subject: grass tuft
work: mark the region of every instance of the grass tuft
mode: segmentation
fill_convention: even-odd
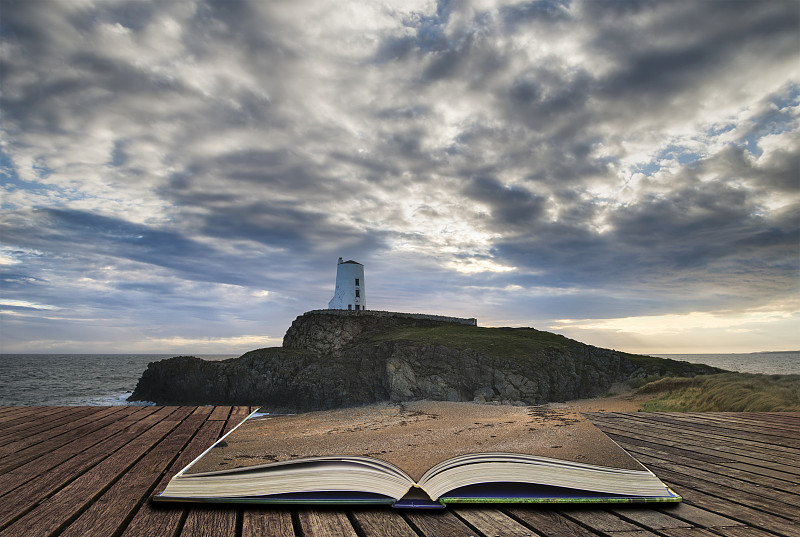
[[[741,412],[800,411],[800,375],[771,375],[736,373],[722,373],[722,374],[698,376],[693,378],[679,377],[668,377],[644,385],[636,392],[640,394],[662,394],[657,397],[644,403],[643,409],[650,412],[663,411],[732,411]]]

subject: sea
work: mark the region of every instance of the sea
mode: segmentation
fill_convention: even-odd
[[[0,406],[11,405],[111,405],[154,404],[146,402],[127,402],[129,398],[148,363],[175,356],[167,354],[0,354]],[[800,374],[800,351],[739,354],[652,354],[660,357],[696,363],[706,364],[737,372],[770,374]],[[204,360],[222,360],[234,357],[234,355],[196,355]]]
[[[0,354],[0,405],[55,405],[104,406],[109,405],[154,404],[147,402],[128,402],[127,398],[131,395],[140,377],[149,363],[176,356],[172,354]],[[221,360],[234,357],[234,355],[195,355],[206,360]]]
[[[772,374],[800,374],[800,351],[792,351],[790,352],[770,352],[723,354],[651,354],[654,356],[676,360],[709,365],[730,371],[745,373]]]

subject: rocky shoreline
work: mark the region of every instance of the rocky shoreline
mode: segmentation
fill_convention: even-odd
[[[259,349],[230,360],[208,362],[194,357],[177,357],[149,364],[130,399],[151,401],[161,404],[259,405],[273,411],[292,412],[329,409],[387,401],[398,402],[416,400],[467,401],[521,404],[540,404],[606,395],[613,384],[663,376],[691,376],[721,371],[713,367],[625,353],[594,347],[557,335],[528,328],[485,328],[398,314],[372,316],[363,314],[327,315],[323,312],[310,312],[298,317],[286,333],[282,347]]]

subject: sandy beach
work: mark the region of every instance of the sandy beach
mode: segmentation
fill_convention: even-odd
[[[574,400],[556,403],[549,403],[541,406],[556,409],[562,409],[571,410],[579,412],[636,412],[641,410],[644,403],[657,395],[655,394],[646,394],[638,395],[632,390],[612,396]]]
[[[250,419],[196,463],[188,473],[200,474],[268,464],[279,464],[294,460],[331,456],[368,457],[382,460],[403,469],[417,482],[430,467],[447,460],[477,452],[518,453],[607,467],[641,469],[638,464],[580,415],[584,411],[636,411],[636,398],[623,395],[605,399],[590,399],[536,406],[437,401],[387,402],[364,406],[280,416],[258,416]]]

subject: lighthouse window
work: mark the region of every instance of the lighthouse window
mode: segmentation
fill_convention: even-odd
[[[358,289],[355,290],[355,295],[356,297],[360,297],[360,290]]]
[[[348,310],[352,310],[352,304],[348,304]]]
[[[356,312],[357,311],[360,311],[360,305],[357,304],[355,307]]]
[[[359,278],[355,278],[355,285],[358,286],[360,285],[359,280],[360,282]]]

